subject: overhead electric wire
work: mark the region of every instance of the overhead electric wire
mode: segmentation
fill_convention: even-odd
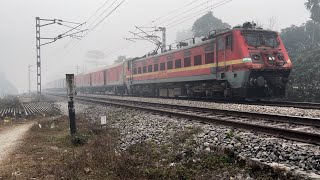
[[[68,21],[61,20],[60,22],[63,22],[71,24],[77,24],[78,25],[82,23],[79,23]]]
[[[197,9],[198,8],[206,4],[207,4],[208,1],[216,1],[214,0],[209,0],[205,2],[197,5],[196,6],[189,9],[180,13],[179,14],[174,16],[175,17],[164,19],[166,20],[161,21],[157,24],[161,24],[165,22],[169,22],[180,16],[190,12]]]
[[[102,19],[90,30],[92,31],[97,27],[107,18],[117,9],[127,0],[123,0],[110,12]]]
[[[108,13],[108,10],[119,0],[114,0],[100,15],[96,18],[95,19],[92,23],[90,23],[89,27],[91,30],[91,26],[93,26],[107,11]]]
[[[184,17],[177,20],[176,19],[182,15],[186,14],[191,12],[189,11],[193,11],[199,7],[209,2],[210,1],[215,1],[213,0],[209,0],[205,2],[192,7],[187,10],[182,12],[175,16],[170,18],[168,16],[178,13],[181,10],[187,7],[189,7],[200,1],[201,0],[196,0],[192,2],[191,2],[180,8],[175,10],[170,11],[170,12],[165,15],[155,19],[151,22],[154,23],[159,21],[161,22],[156,24],[158,24],[162,23],[166,21],[170,27],[167,28],[171,28],[175,26],[193,18],[195,18],[194,16],[200,14],[205,13],[202,11],[206,10],[216,8],[231,1],[233,0],[227,0],[221,1],[215,4],[196,12]],[[118,4],[118,6],[113,9],[112,12],[108,13],[104,18],[94,25],[94,27],[89,31],[92,31],[97,27],[119,7],[119,6],[127,0],[123,0],[122,2]],[[105,56],[107,56],[123,50],[135,43],[130,42],[132,43],[128,43],[123,46],[112,51]],[[109,0],[101,6],[88,20],[92,19],[110,0]],[[93,22],[95,22],[108,10],[106,10]],[[110,6],[106,9],[110,9],[110,7],[117,1],[114,1],[111,6]],[[165,18],[167,19],[163,20],[161,20]],[[74,46],[78,45],[76,43]],[[190,18],[190,16],[193,16],[193,17]],[[89,32],[84,36],[85,37]],[[92,25],[93,23],[89,24]],[[156,25],[159,26],[161,25]]]
[[[194,13],[184,17],[178,20],[177,20],[165,25],[167,28],[168,29],[178,25],[187,21],[193,18],[198,17],[196,16],[202,14],[206,13],[207,10],[211,10],[221,6],[230,2],[234,0],[224,0],[222,1],[221,1],[213,5],[203,9]]]
[[[168,13],[167,14],[155,19],[155,20],[152,21],[152,23],[148,23],[143,26],[146,26],[160,20],[173,14],[180,11],[181,10],[185,8],[190,6],[191,5],[196,3],[197,2],[202,1],[200,0],[194,0],[196,1],[192,1],[192,2],[187,4],[180,8],[173,10]],[[132,45],[133,43],[132,44],[123,46],[124,47],[118,48],[120,49],[124,49]],[[200,5],[196,5],[195,7],[189,9],[193,9],[192,10],[196,7],[199,7]],[[205,3],[201,3],[201,4],[202,5],[208,2],[207,0]],[[108,55],[112,54],[114,53],[110,53]],[[171,20],[173,19],[171,18],[170,18]],[[211,1],[213,0],[208,0]],[[154,28],[156,27],[151,27]],[[176,15],[175,17],[177,17]],[[167,19],[169,19],[168,17]]]
[[[89,22],[93,17],[97,15],[97,13],[107,5],[111,0],[107,0],[104,4],[97,9],[87,20],[86,22]]]
[[[63,26],[68,28],[72,28],[74,27],[63,24],[60,24],[58,25]],[[75,30],[79,30],[80,31],[82,29],[77,29],[79,28],[75,29]]]
[[[163,18],[175,13],[176,12],[180,11],[180,10],[193,4],[199,1],[202,1],[200,0],[197,0],[193,1],[190,3],[182,7],[175,10],[173,10],[167,13],[167,14],[155,19],[155,20],[152,21],[152,23],[153,23]]]
[[[95,11],[86,21],[87,23],[90,22],[91,19],[96,16],[98,12],[106,6],[111,0],[107,0],[105,3],[96,10]],[[70,44],[74,41],[74,39],[70,39],[68,43],[66,43],[66,46],[65,44],[64,48],[68,48]],[[94,21],[96,21],[95,19]]]
[[[80,41],[78,41],[73,45],[69,51],[70,52],[74,47],[78,45],[81,41],[82,40],[91,32],[96,28],[107,18],[117,10],[126,0],[123,0],[114,8],[106,15],[97,23],[95,24],[93,28],[89,29],[91,30],[87,32]],[[110,9],[111,6],[112,8],[113,2],[112,4],[106,9]],[[114,2],[115,2],[119,0],[115,0]],[[106,11],[103,12],[103,13],[104,14]],[[69,43],[68,47],[70,45]]]
[[[135,43],[131,42],[128,42],[130,43],[126,43],[123,47],[122,45],[121,47],[108,52],[109,53],[105,54],[105,58],[106,57],[110,55],[123,50],[124,49],[125,49]]]
[[[99,20],[99,18],[101,18],[115,3],[119,0],[114,0],[116,1],[112,1],[114,2],[108,6],[99,16],[94,19],[92,23],[91,22],[89,26],[88,24],[88,28],[91,30],[85,33],[83,37],[84,38],[90,33],[88,32],[92,31],[91,29],[95,22]],[[89,22],[93,17],[97,15],[97,13],[107,5],[111,0],[107,0],[104,4],[97,9],[87,20],[86,22]],[[74,41],[74,39],[72,39],[63,47],[68,48]],[[79,41],[77,41],[71,48],[75,47],[81,40]]]
[[[167,25],[171,25],[171,26],[166,28],[168,29],[185,22],[193,18],[198,17],[194,15],[197,15],[205,13],[202,11],[205,11],[216,8],[225,4],[233,0],[224,0],[219,2],[218,2],[199,11],[197,11],[197,12],[182,18],[175,21],[173,21],[177,24],[175,24],[171,23]],[[157,21],[166,17],[170,14],[170,15],[175,13],[176,12],[180,11],[180,10],[193,4],[196,2],[200,1],[198,0],[196,1],[194,1],[176,10],[171,11],[167,14],[158,18],[152,22],[154,22]],[[194,9],[199,7],[209,2],[210,1],[215,1],[213,0],[209,0],[204,3],[199,4],[178,15],[174,16],[175,17],[170,18],[170,22],[171,21],[178,17],[182,14],[189,12]],[[114,51],[110,52],[107,56],[108,56],[115,53],[127,48],[135,43],[132,43],[121,47]],[[162,26],[159,24],[154,26]],[[190,19],[190,16],[194,16],[192,17]],[[169,19],[168,17],[167,19]],[[149,24],[151,24],[150,22]],[[172,25],[170,24],[174,24]]]

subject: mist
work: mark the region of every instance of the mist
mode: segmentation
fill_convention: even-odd
[[[42,50],[42,80],[43,84],[49,81],[64,77],[65,73],[74,73],[86,71],[101,65],[111,64],[121,55],[129,57],[142,56],[155,48],[155,45],[146,41],[137,41],[131,45],[125,38],[132,37],[129,31],[135,31],[135,26],[166,26],[171,24],[187,15],[193,14],[198,11],[219,2],[220,1],[199,1],[194,3],[193,6],[206,2],[202,7],[192,9],[183,6],[194,1],[179,0],[173,1],[166,0],[160,1],[141,0],[137,1],[127,0],[98,26],[81,40],[66,38],[43,47]],[[28,64],[33,65],[32,72],[32,89],[36,90],[36,60],[35,37],[35,17],[63,20],[82,23],[87,21],[106,1],[99,0],[83,1],[70,0],[66,1],[59,0],[53,1],[44,0],[44,1],[37,0],[21,1],[23,0],[0,1],[0,16],[2,24],[0,36],[1,41],[0,46],[1,51],[0,56],[0,70],[6,74],[9,81],[21,92],[28,92]],[[278,31],[293,24],[299,25],[306,21],[311,16],[304,6],[305,0],[298,0],[292,1],[286,0],[280,1],[272,0],[264,4],[260,1],[250,0],[244,1],[234,0],[213,9],[207,9],[213,11],[214,15],[233,26],[244,23],[246,21],[255,21],[268,28],[270,19],[274,19],[273,28]],[[187,30],[191,28],[194,21],[204,14],[198,14],[182,23],[177,24],[167,30],[167,38],[168,44],[175,42],[177,32]],[[41,35],[44,37],[54,37],[61,33],[65,32],[69,28],[54,25],[41,28]],[[103,59],[99,59],[97,63],[92,63],[92,58],[89,58],[85,55],[90,51],[100,51],[104,53]],[[85,29],[100,15],[98,13],[82,28]],[[176,11],[173,15],[169,13]],[[164,16],[164,18],[154,21]]]

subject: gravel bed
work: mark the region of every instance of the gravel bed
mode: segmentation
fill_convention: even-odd
[[[240,122],[253,124],[260,125],[276,127],[286,129],[295,129],[298,131],[302,131],[312,133],[316,133],[320,134],[320,128],[316,127],[305,126],[305,125],[290,124],[282,122],[269,121],[261,119],[253,119],[233,117],[231,115],[231,117],[223,115],[212,115],[209,113],[200,113],[188,111],[186,113],[191,114],[189,113],[196,114],[201,116],[205,116],[214,118],[218,118],[235,121],[236,122]],[[171,111],[176,112],[181,112],[181,110],[164,108],[160,108],[162,109]]]
[[[119,130],[121,134],[121,141],[119,148],[123,150],[131,145],[142,141],[151,140],[159,144],[171,142],[174,134],[191,129],[201,129],[200,133],[195,135],[193,139],[194,143],[192,145],[194,152],[198,153],[203,151],[210,152],[214,151],[215,147],[223,147],[234,150],[236,155],[249,158],[257,159],[261,162],[273,164],[277,166],[285,166],[294,171],[300,171],[311,174],[319,178],[320,172],[320,146],[304,144],[286,140],[240,130],[233,130],[227,127],[198,123],[184,119],[157,115],[139,111],[135,111],[112,107],[99,106],[87,104],[85,105],[76,103],[76,112],[81,112],[86,114],[88,119],[94,121],[100,121],[100,116],[107,116],[109,125]],[[66,103],[58,103],[64,113],[66,113]],[[185,151],[180,153],[185,156]]]
[[[285,115],[295,116],[306,117],[320,118],[320,110],[308,109],[293,108],[287,107],[279,107],[271,106],[253,105],[237,104],[227,103],[222,103],[206,102],[196,101],[182,100],[170,99],[152,98],[134,97],[122,96],[124,97],[119,96],[97,95],[89,95],[87,96],[100,97],[105,97],[114,99],[118,99],[138,101],[153,102],[155,103],[172,104],[190,106],[209,108],[217,109],[230,110],[250,112],[265,113]]]

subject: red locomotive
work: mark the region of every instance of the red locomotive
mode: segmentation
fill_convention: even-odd
[[[141,58],[137,58],[105,68],[76,76],[76,85],[79,92],[125,94],[141,96],[164,97],[175,97],[180,96],[212,98],[241,99],[251,98],[258,99],[264,98],[283,97],[285,94],[286,85],[292,68],[292,64],[281,38],[277,32],[256,28],[250,23],[246,23],[241,27],[212,32],[208,37],[204,38],[201,43],[195,43],[159,54]],[[55,86],[50,88],[64,88]]]

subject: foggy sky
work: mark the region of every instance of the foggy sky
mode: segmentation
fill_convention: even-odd
[[[0,71],[4,72],[9,80],[21,91],[27,91],[28,83],[28,64],[34,65],[33,70],[35,71],[36,58],[35,43],[35,17],[48,18],[54,18],[77,22],[84,22],[94,13],[97,8],[107,1],[105,0],[0,0],[0,20],[1,24],[0,33]],[[163,26],[167,23],[156,22],[149,24],[154,20],[165,15],[173,10],[179,9],[193,0],[128,0],[117,10],[99,26],[73,48],[69,47],[65,48],[70,39],[59,40],[55,43],[42,48],[42,61],[43,85],[47,81],[63,77],[65,73],[76,73],[76,65],[79,65],[79,70],[83,71],[87,65],[87,69],[95,65],[86,63],[85,53],[90,50],[99,50],[108,54],[113,51],[122,47],[129,42],[122,38],[129,37],[128,30],[135,30],[134,25],[152,25]],[[309,12],[305,9],[304,4],[305,0],[271,0],[267,1],[257,0],[234,0],[229,3],[212,10],[214,15],[233,26],[240,24],[246,21],[257,21],[265,26],[268,26],[268,20],[272,17],[276,17],[276,30],[280,30],[293,24],[300,25],[309,19]],[[107,64],[111,64],[118,55],[127,55],[128,57],[141,56],[154,49],[154,45],[147,42],[139,42],[128,48],[110,55],[103,60]],[[174,42],[177,31],[190,28],[195,19],[200,16],[197,16],[192,19],[170,29],[168,29],[168,44]],[[54,36],[68,29],[58,26],[49,26],[42,29],[43,36]],[[35,90],[36,74],[37,73],[33,72],[32,86]],[[204,6],[205,7],[222,0],[213,0]],[[186,7],[178,12],[182,13],[191,7]],[[173,14],[161,20],[174,17],[177,14]]]

